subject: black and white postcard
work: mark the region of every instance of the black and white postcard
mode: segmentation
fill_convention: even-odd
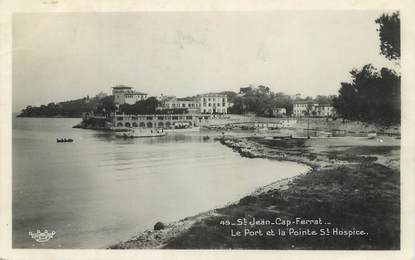
[[[215,3],[198,5],[112,1],[86,4],[46,0],[31,4],[9,4],[2,18],[2,97],[1,152],[2,218],[1,227],[3,252],[0,259],[79,259],[112,258],[140,256],[179,257],[268,257],[332,259],[413,259],[414,112],[414,52],[412,3],[404,1],[382,5],[343,2],[337,7],[329,3],[303,4],[303,8],[287,2]]]

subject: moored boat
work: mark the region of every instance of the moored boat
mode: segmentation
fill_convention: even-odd
[[[162,129],[148,129],[132,128],[127,131],[116,132],[116,137],[127,138],[136,138],[155,137],[160,137],[165,136],[168,134]]]
[[[61,138],[60,139],[58,138],[56,139],[57,143],[74,142],[73,141],[73,139]]]
[[[377,133],[375,132],[369,132],[367,136],[369,140],[370,139],[375,139],[377,137]]]
[[[196,132],[200,131],[200,127],[189,127],[185,128],[174,128],[164,129],[164,131],[169,132]]]

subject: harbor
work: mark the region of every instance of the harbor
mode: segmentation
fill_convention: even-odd
[[[167,136],[154,138],[117,138],[112,131],[95,131],[70,128],[81,119],[45,118],[14,118],[13,148],[15,152],[14,162],[13,217],[14,246],[21,248],[105,248],[117,242],[144,231],[158,221],[167,223],[203,212],[236,200],[258,188],[273,182],[277,179],[290,177],[307,171],[308,167],[294,163],[283,163],[243,158],[212,138],[205,139],[206,134],[213,136],[219,133],[208,131],[169,132]],[[35,245],[27,234],[27,230],[37,230],[40,226],[56,231],[56,238],[46,243]],[[63,137],[74,139],[73,143],[64,144],[56,143],[55,137]],[[259,167],[264,170],[254,174]],[[232,183],[235,187],[229,188],[228,183]]]

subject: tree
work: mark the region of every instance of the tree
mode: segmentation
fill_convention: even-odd
[[[291,114],[293,101],[291,97],[281,92],[275,93],[271,91],[269,87],[261,85],[254,87],[250,85],[250,86],[244,88],[240,88],[240,92],[239,95],[235,95],[232,100],[233,106],[227,112],[237,114],[253,113],[259,116],[273,116],[274,109],[279,108],[286,108],[287,114]]]
[[[390,15],[384,14],[374,21],[380,26],[377,30],[379,32],[380,44],[380,53],[390,60],[400,60],[400,21],[399,12],[395,12]]]
[[[117,108],[114,102],[114,98],[111,94],[111,96],[106,96],[100,99],[97,97],[94,98],[97,100],[99,100],[99,102],[95,110],[94,108],[94,112],[99,114],[101,113],[106,115],[107,116],[116,111]]]
[[[143,100],[138,101],[134,104],[133,105],[127,104],[123,104],[119,106],[119,109],[121,113],[130,114],[155,114],[157,109],[160,105],[160,102],[154,97],[150,97],[150,98]]]
[[[345,119],[357,120],[385,124],[389,124],[400,123],[400,91],[401,77],[394,71],[387,68],[383,68],[379,71],[369,63],[359,70],[355,69],[350,72],[353,81],[349,83],[342,82],[339,91],[339,96],[332,101],[337,113]],[[374,21],[380,25],[378,29],[380,41],[380,53],[390,60],[400,60],[400,23],[399,12],[395,12],[390,15],[384,14]]]
[[[334,96],[327,96],[321,95],[317,95],[315,99],[315,102],[319,104],[332,104],[332,103]]]
[[[339,90],[339,96],[333,100],[333,104],[338,114],[347,119],[386,124],[400,123],[400,77],[393,71],[384,67],[379,71],[370,64],[367,64],[360,70],[355,69],[350,72],[353,81],[349,83],[341,83],[341,87]]]
[[[101,103],[96,97],[88,99],[86,97],[78,99],[72,100],[56,103],[51,102],[46,105],[42,105],[38,107],[29,106],[22,110],[19,116],[24,117],[57,117],[55,116],[64,117],[80,117],[84,111],[85,112],[96,111],[101,104]],[[101,110],[98,112],[102,112]]]

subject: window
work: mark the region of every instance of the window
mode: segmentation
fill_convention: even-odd
[[[153,120],[153,117],[146,117],[147,120]]]
[[[217,106],[220,107],[220,103],[217,103]]]
[[[209,103],[208,106],[211,107],[211,103]]]

